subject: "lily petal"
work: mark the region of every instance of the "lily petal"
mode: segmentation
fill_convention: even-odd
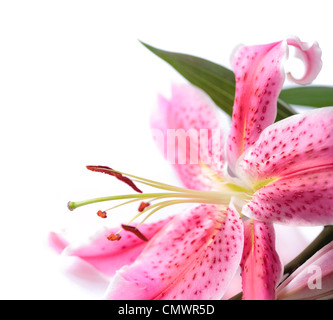
[[[222,129],[222,119],[217,107],[207,94],[200,89],[190,85],[172,85],[172,97],[168,100],[160,95],[157,109],[153,112],[151,120],[151,125],[154,138],[158,146],[168,161],[173,164],[176,171],[183,184],[188,188],[199,190],[209,190],[213,187],[209,171],[223,177],[222,170],[224,163],[224,135]],[[210,167],[210,170],[204,170]]]
[[[304,60],[306,70],[305,74],[301,79],[297,80],[290,75],[290,79],[302,84],[309,83],[314,80],[321,68],[321,52],[317,43],[315,43],[311,46],[305,43],[301,43],[298,38],[289,38],[287,40],[264,45],[250,46],[244,46],[239,48],[236,52],[233,59],[233,67],[236,78],[236,86],[235,99],[233,109],[232,124],[227,143],[227,158],[229,166],[233,169],[239,156],[254,143],[265,128],[274,122],[276,116],[278,96],[281,90],[285,77],[282,62],[288,55],[288,48],[287,44],[294,46],[301,52],[300,57]]]
[[[55,250],[56,253],[61,254],[61,253],[69,244],[69,242],[63,237],[59,234],[55,232],[50,232],[48,238],[49,244],[53,250]]]
[[[263,221],[294,225],[326,225],[333,224],[333,163],[332,165],[324,166],[288,175],[257,190],[254,195],[250,203],[243,207],[242,212],[246,216]]]
[[[278,255],[275,250],[275,234],[273,225],[253,220],[247,220],[244,224],[244,231],[245,235],[244,240],[244,249],[241,264],[242,274],[243,296],[243,300],[275,300],[275,289],[282,275],[283,268]]]
[[[277,291],[278,300],[282,300],[325,299],[333,299],[333,268],[332,264],[333,258],[333,241],[332,241],[320,250],[300,267],[284,282],[279,287]]]
[[[296,79],[290,72],[287,75],[290,80],[296,83],[301,85],[305,85],[310,83],[316,78],[322,67],[322,63],[321,58],[322,53],[317,41],[310,45],[305,42],[301,42],[299,38],[294,36],[287,39],[287,44],[296,47],[296,56],[300,58],[304,62],[305,68],[304,75],[300,79]]]
[[[105,228],[93,236],[88,243],[78,246],[73,244],[65,247],[63,253],[70,256],[77,256],[90,264],[105,275],[109,276],[113,276],[116,270],[127,264],[131,264],[147,245],[147,242],[141,240],[131,233],[127,232],[123,232],[120,241],[111,242],[106,238],[112,233],[114,234],[119,231],[119,227],[115,228]],[[172,217],[140,226],[140,230],[149,240],[166,225],[172,218]],[[60,237],[53,233],[53,238],[58,240],[52,243],[67,243],[62,241]]]
[[[237,164],[237,173],[241,176],[246,176],[252,186],[268,179],[272,179],[311,168],[329,165],[333,164],[333,107],[325,107],[318,109],[309,111],[305,113],[289,117],[270,126],[264,130],[254,145],[246,151]]]
[[[107,292],[107,299],[125,299],[130,300],[143,299],[219,299],[225,290],[235,272],[240,261],[243,243],[242,226],[239,216],[234,209],[229,209],[225,212],[215,205],[200,205],[178,215],[153,238],[145,249],[132,265],[121,268],[114,277]]]

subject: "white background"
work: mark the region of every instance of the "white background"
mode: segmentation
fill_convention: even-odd
[[[0,299],[87,299],[101,298],[107,282],[97,275],[87,280],[71,275],[73,259],[56,255],[48,246],[47,237],[50,230],[67,229],[93,231],[103,222],[95,216],[95,211],[106,207],[94,206],[71,212],[66,209],[67,201],[126,192],[129,188],[106,176],[86,171],[85,164],[108,165],[119,170],[162,181],[177,183],[168,164],[164,162],[151,140],[149,128],[149,116],[159,92],[167,94],[171,83],[184,81],[173,69],[142,46],[138,39],[160,48],[200,56],[229,67],[231,53],[238,44],[256,44],[278,41],[293,33],[305,41],[317,40],[323,51],[323,70],[314,83],[332,85],[333,56],[331,10],[330,1],[194,1],[145,1],[108,1],[62,0],[20,1],[0,1],[0,58],[1,158]],[[120,210],[114,213],[114,222],[121,214],[126,219],[132,213]],[[89,281],[96,281],[96,290],[89,289]]]

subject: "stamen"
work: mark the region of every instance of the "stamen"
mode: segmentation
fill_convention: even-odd
[[[121,224],[122,228],[126,231],[128,231],[134,234],[139,238],[144,241],[148,241],[148,240],[137,228],[133,226]]]
[[[157,181],[151,180],[133,175],[131,174],[118,171],[124,175],[131,177],[135,181],[152,187],[165,190],[179,192],[184,192],[193,191],[195,192],[196,190],[189,189],[175,186],[163,183]]]
[[[176,200],[170,200],[164,201],[154,205],[147,209],[149,210],[154,208],[139,224],[138,226],[142,225],[148,218],[156,212],[162,209],[172,205],[188,203],[206,203],[216,204],[222,206],[226,205],[223,202],[219,203],[216,201],[211,201],[204,199],[198,199],[192,198],[194,199]],[[134,217],[129,223],[133,222],[134,220],[138,218],[141,214],[140,213]],[[144,212],[148,210],[143,210],[145,211],[141,213],[146,213]]]
[[[128,200],[120,204],[114,206],[104,211],[100,210],[96,214],[102,218],[107,218],[107,211],[137,201],[141,201],[137,213],[127,224],[123,224],[121,229],[117,233],[108,235],[107,239],[111,241],[117,241],[121,239],[120,232],[122,230],[129,231],[145,242],[149,240],[142,234],[138,228],[153,214],[158,211],[171,205],[189,203],[201,203],[212,204],[227,207],[232,197],[236,197],[246,202],[253,197],[253,193],[248,190],[225,181],[219,181],[221,186],[215,191],[202,191],[173,186],[155,181],[146,179],[129,174],[113,170],[112,168],[105,166],[87,166],[88,170],[104,173],[113,176],[129,185],[139,193],[114,196],[110,196],[91,199],[75,202],[68,202],[68,207],[71,211],[77,208],[85,205],[107,201],[118,200]],[[133,181],[142,183],[149,186],[167,191],[159,193],[144,193],[136,187]],[[142,215],[146,216],[136,227],[131,226],[132,222]],[[152,204],[150,203],[157,201],[157,203]],[[133,180],[129,179],[130,176]]]
[[[122,206],[129,204],[133,202],[140,201],[140,199],[133,199],[128,201],[127,201],[123,203],[121,203],[110,208],[105,210],[105,211],[109,211]]]
[[[86,166],[87,169],[95,172],[99,172],[107,174],[115,177],[119,180],[122,181],[130,186],[131,188],[140,193],[142,193],[142,191],[134,184],[132,180],[118,172],[109,167],[105,166],[93,166],[90,165]]]

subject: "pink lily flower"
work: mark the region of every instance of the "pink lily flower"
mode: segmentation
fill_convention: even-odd
[[[52,242],[69,254],[77,256],[94,265],[98,270],[112,277],[106,295],[107,299],[221,299],[240,264],[242,266],[244,299],[275,299],[275,289],[281,279],[282,267],[275,249],[274,223],[298,225],[320,225],[333,224],[333,107],[323,108],[294,116],[274,124],[277,98],[284,82],[283,60],[287,57],[288,45],[296,47],[305,64],[306,70],[302,79],[295,79],[288,73],[289,78],[300,84],[310,83],[317,75],[321,68],[321,52],[316,42],[311,46],[295,38],[271,44],[239,48],[234,57],[233,64],[236,77],[236,91],[231,128],[227,139],[216,107],[210,98],[200,90],[192,86],[173,86],[171,100],[159,97],[159,107],[152,119],[152,125],[157,143],[166,156],[168,160],[173,159],[176,172],[185,187],[177,187],[119,172],[107,167],[89,166],[90,170],[103,172],[115,176],[129,185],[140,194],[107,197],[68,203],[71,210],[86,204],[119,199],[132,199],[127,202],[145,201],[149,204],[121,229],[133,232],[125,233],[122,238],[114,229],[93,239],[89,244],[76,248],[69,246],[57,235],[53,234]],[[180,214],[155,224],[142,224],[151,215],[162,208],[179,203],[200,203]],[[181,145],[180,140],[169,139],[177,128],[188,134],[191,145]],[[133,183],[138,182],[167,191],[162,193],[142,193]],[[129,226],[132,221],[143,214],[148,214],[138,226]],[[121,240],[114,246],[108,244],[106,238],[107,233],[110,240]],[[241,219],[245,216],[251,218],[243,223]],[[135,240],[132,233],[141,238]]]
[[[289,278],[280,285],[277,290],[277,300],[329,300],[333,298],[333,267],[332,263],[333,259],[333,241],[332,241],[317,252],[301,266],[291,274]]]

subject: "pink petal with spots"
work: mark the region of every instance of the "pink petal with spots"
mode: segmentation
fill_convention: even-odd
[[[208,190],[212,188],[212,178],[208,172],[222,176],[222,170],[224,163],[224,138],[221,114],[217,107],[207,94],[198,88],[190,85],[174,85],[172,88],[172,95],[170,100],[160,96],[157,109],[153,112],[151,122],[152,132],[155,140],[158,146],[169,163],[173,164],[178,176],[186,187],[199,190]]]
[[[242,225],[239,216],[234,209],[225,210],[213,205],[199,205],[177,216],[155,236],[146,248],[132,265],[124,267],[118,271],[111,282],[107,295],[107,299],[124,299],[128,300],[143,299],[149,300],[158,299],[219,299],[225,290],[240,262],[243,244]]]
[[[275,290],[281,278],[283,268],[278,255],[275,250],[275,235],[274,228],[272,224],[251,220],[247,220],[244,224],[244,249],[241,263],[243,292],[243,300],[275,300]]]
[[[332,165],[324,166],[289,175],[267,185],[256,191],[250,203],[243,207],[242,213],[249,217],[263,221],[294,225],[326,225],[333,224],[333,163]]]
[[[212,242],[201,254],[196,260],[187,272],[184,273],[178,281],[176,285],[172,286],[158,297],[164,300],[171,299],[196,299],[205,300],[220,299],[224,294],[228,288],[238,268],[241,259],[243,235],[242,234],[243,229],[241,221],[237,212],[231,203],[228,209],[227,215],[224,219],[218,231],[215,235]]]
[[[133,263],[137,257],[147,245],[147,242],[141,240],[131,233],[123,231],[121,233],[121,239],[118,241],[110,241],[106,238],[112,233],[115,233],[119,231],[119,227],[115,228],[105,228],[98,233],[86,244],[78,246],[70,245],[65,248],[64,254],[71,256],[77,256],[95,267],[99,271],[108,276],[114,275],[115,271],[127,264]],[[140,225],[139,229],[149,240],[168,223],[173,218],[168,218],[154,223]]]
[[[237,166],[237,171],[240,176],[246,176],[252,185],[254,185],[263,180],[281,177],[285,175],[316,167],[324,166],[333,164],[333,107],[325,107],[287,118],[272,125],[265,129],[260,136],[255,144],[250,148],[246,152],[241,158]]]
[[[279,287],[277,291],[277,296],[278,300],[309,300],[320,299],[331,300],[333,297],[333,241],[332,241],[320,250],[300,267],[284,282]]]
[[[230,166],[233,169],[239,156],[254,143],[265,128],[274,122],[277,110],[277,100],[285,78],[282,62],[288,55],[288,49],[287,44],[294,46],[300,51],[304,61],[306,70],[305,75],[299,81],[290,76],[291,79],[302,83],[309,83],[314,80],[321,68],[321,51],[316,43],[311,46],[301,42],[296,38],[290,38],[284,41],[264,45],[250,46],[244,46],[237,50],[233,60],[233,67],[236,79],[236,89],[231,128],[227,142],[227,159]]]

